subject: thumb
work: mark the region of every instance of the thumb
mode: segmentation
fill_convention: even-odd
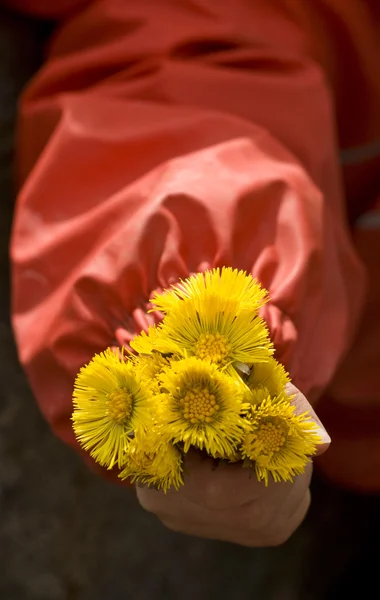
[[[302,393],[292,384],[287,384],[287,392],[295,396],[292,401],[295,406],[295,413],[298,414],[309,413],[311,420],[317,424],[318,428],[317,432],[321,439],[321,443],[318,444],[316,448],[316,452],[314,456],[319,456],[325,453],[329,448],[331,441],[330,437],[313,408]]]

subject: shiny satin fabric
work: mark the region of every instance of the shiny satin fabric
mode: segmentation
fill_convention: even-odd
[[[18,172],[21,185],[16,208],[11,249],[13,276],[13,321],[20,357],[42,412],[57,434],[78,450],[70,422],[73,381],[78,370],[95,353],[108,346],[126,343],[155,317],[146,314],[152,292],[208,267],[228,265],[249,271],[269,289],[272,301],[263,309],[280,359],[286,364],[296,385],[316,404],[352,344],[365,303],[366,274],[347,223],[341,172],[338,162],[334,104],[322,63],[314,57],[318,52],[292,3],[239,2],[146,0],[55,3],[52,15],[49,2],[20,0],[12,4],[49,16],[65,16],[50,44],[46,62],[26,90],[21,102],[18,132]],[[362,480],[363,469],[347,470],[343,481],[339,464],[336,472],[327,474],[345,485],[367,488],[380,487],[380,475]]]

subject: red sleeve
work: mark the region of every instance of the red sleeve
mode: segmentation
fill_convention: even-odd
[[[73,380],[78,369],[97,351],[130,338],[146,322],[145,311],[152,290],[210,266],[227,264],[253,272],[271,292],[272,301],[264,310],[279,354],[299,387],[312,399],[327,385],[351,339],[361,309],[363,294],[363,271],[353,251],[345,222],[330,97],[321,71],[308,56],[302,34],[292,22],[263,2],[244,2],[145,0],[130,2],[107,0],[96,2],[66,24],[54,38],[47,63],[25,93],[21,105],[18,144],[20,179],[24,181],[18,198],[11,251],[13,270],[13,319],[20,356],[41,409],[58,435],[76,447],[70,423]]]
[[[79,10],[94,0],[0,0],[0,3],[12,9],[37,17],[48,19],[62,19]]]

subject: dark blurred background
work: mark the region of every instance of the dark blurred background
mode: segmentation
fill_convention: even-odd
[[[132,492],[105,482],[87,470],[79,458],[54,438],[39,413],[18,362],[9,320],[9,286],[8,241],[14,204],[12,179],[13,141],[18,96],[42,60],[43,43],[51,28],[50,24],[24,20],[0,10],[0,600],[174,600],[228,598],[240,600],[310,600],[379,597],[377,578],[380,525],[378,500],[347,494],[316,480],[313,491],[313,507],[305,523],[289,542],[279,549],[251,550],[227,544],[189,538],[166,530],[154,517],[143,512]],[[374,587],[371,596],[365,590]]]

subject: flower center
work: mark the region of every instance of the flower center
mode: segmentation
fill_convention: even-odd
[[[223,363],[229,353],[230,347],[224,335],[217,333],[215,334],[201,334],[195,346],[195,353],[196,357],[202,360],[209,360],[214,363]]]
[[[278,425],[276,425],[270,422],[265,422],[267,423],[262,424],[258,430],[256,435],[259,442],[261,442],[263,446],[262,451],[263,454],[267,454],[271,453],[278,452],[285,442],[285,435],[283,429]]]
[[[107,403],[108,413],[111,419],[118,423],[121,423],[128,419],[131,415],[132,409],[133,399],[130,393],[120,387],[119,389],[109,394]]]
[[[217,403],[216,397],[206,388],[196,387],[188,392],[181,398],[180,403],[181,404],[184,418],[193,424],[202,423],[200,422],[210,423],[217,412],[219,411],[220,407]]]

